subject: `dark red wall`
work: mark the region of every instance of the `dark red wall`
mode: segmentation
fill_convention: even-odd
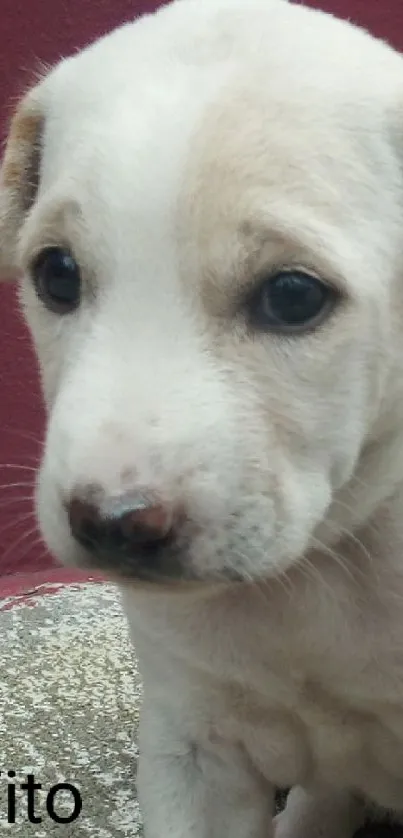
[[[35,365],[30,349],[29,339],[16,308],[13,289],[8,286],[0,286],[0,574],[47,565],[51,562],[33,529],[30,499],[34,467],[43,431],[43,415],[38,388]],[[87,43],[119,23],[156,6],[152,0],[37,0],[1,0],[0,67],[0,109],[3,137],[10,110],[10,101],[29,85],[32,73],[40,60],[51,63]],[[308,5],[319,7],[359,22],[403,51],[403,0],[309,0]],[[13,483],[26,485],[9,488]]]

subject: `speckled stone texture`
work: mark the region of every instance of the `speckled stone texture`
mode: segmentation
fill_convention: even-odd
[[[108,584],[76,584],[67,586],[44,586],[20,597],[14,595],[0,601],[0,834],[18,838],[46,838],[55,834],[61,838],[135,838],[142,835],[141,819],[135,795],[138,715],[141,696],[141,687],[137,664],[116,590]],[[46,798],[50,789],[59,782],[68,782],[78,789],[82,799],[82,812],[72,823],[56,824],[46,812]],[[32,774],[43,787],[36,795],[34,815],[42,822],[34,824],[29,821],[27,813],[27,795],[18,789],[19,784],[26,781],[26,774]],[[359,838],[403,838],[401,829],[373,827],[359,833]],[[16,822],[8,823],[8,771],[15,771],[16,797]],[[71,794],[59,792],[55,799],[55,810],[59,817],[68,818],[74,809]]]
[[[62,838],[90,837],[97,838],[131,838],[141,834],[139,810],[135,797],[136,739],[141,691],[137,665],[116,591],[111,585],[68,586],[49,596],[37,596],[19,604],[11,599],[0,602],[0,772],[0,833],[14,838],[44,838],[55,833]],[[81,815],[72,824],[55,824],[46,813],[45,799],[50,787],[60,782],[69,782],[79,789],[83,804]],[[15,783],[24,782],[27,773],[32,773],[43,786],[43,791],[37,793],[36,816],[42,816],[42,823],[35,825],[28,821],[26,793],[16,792],[16,824],[8,824],[7,773],[10,769],[16,772]],[[55,809],[61,817],[68,817],[74,808],[71,794],[60,792],[55,799]]]

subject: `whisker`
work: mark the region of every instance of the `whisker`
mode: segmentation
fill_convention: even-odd
[[[6,500],[0,502],[0,509],[3,509],[14,504],[24,503],[28,502],[33,503],[35,498],[31,495],[29,496],[24,496],[9,498]]]
[[[271,593],[272,586],[276,585],[280,587],[289,598],[293,594],[294,590],[291,580],[287,576],[287,574],[281,574],[265,579],[257,579],[255,575],[244,571],[243,574],[246,581],[251,585],[253,589],[258,591],[260,597],[266,606],[267,600],[264,591],[265,588]],[[245,559],[246,557],[241,554],[237,553],[237,556]]]
[[[38,564],[42,562],[45,558],[52,558],[50,559],[54,558],[50,556],[49,552],[45,546],[43,550],[43,551],[36,556],[36,561]],[[40,544],[42,542],[39,540],[33,544],[27,551],[28,552],[36,546]],[[26,556],[27,553],[25,553],[19,558],[19,562],[22,562]]]
[[[349,540],[358,546],[362,555],[367,559],[369,565],[373,568],[374,561],[374,557],[368,549],[360,539],[350,530],[346,528],[342,527],[338,524],[334,524],[334,530],[341,534],[348,540]],[[364,573],[365,571],[361,569],[354,565],[354,571]],[[328,519],[327,524],[331,527],[334,522]],[[377,532],[376,527],[372,527],[372,531],[375,535]]]
[[[15,541],[10,545],[2,556],[2,563],[6,564],[6,560],[16,551],[19,546],[25,542],[27,538],[38,532],[36,526],[24,533]],[[29,551],[35,545],[31,545],[28,549]]]
[[[35,484],[31,481],[22,481],[24,482],[20,482],[0,484],[0,491],[3,490],[7,490],[17,488],[29,488],[33,489],[35,488]]]
[[[6,566],[6,573],[12,572],[13,573],[18,573],[21,567],[22,569],[26,563],[26,560],[30,553],[34,551],[42,544],[42,540],[40,538],[36,538],[30,542],[24,550],[15,556],[15,554],[10,560]],[[34,533],[31,530],[29,534],[30,536]],[[37,557],[35,556],[36,561],[38,561]]]
[[[304,556],[302,561],[298,565],[299,570],[305,578],[316,584],[320,590],[325,592],[329,595],[331,599],[335,599],[335,593],[331,586],[326,581],[316,566],[308,556]]]
[[[15,528],[26,520],[34,516],[33,510],[30,510],[30,512],[26,512],[22,515],[12,519],[8,521],[6,525],[1,528],[0,533],[0,538],[7,532],[11,529]]]
[[[36,443],[38,445],[43,445],[44,440],[30,432],[25,429],[13,428],[8,426],[4,427],[3,425],[2,429],[2,433],[6,433],[14,435],[22,439],[28,440],[28,441]]]
[[[17,567],[24,562],[27,556],[31,551],[36,550],[39,546],[43,546],[43,541],[41,536],[37,534],[37,530],[31,530],[29,533],[30,536],[36,533],[37,537],[32,540],[28,545],[23,552],[17,555],[17,563],[13,566]],[[46,555],[47,551],[44,549],[41,555]],[[36,555],[34,559],[38,560]]]
[[[359,547],[361,554],[367,559],[370,566],[373,567],[374,560],[373,556],[368,549],[361,540],[350,531],[346,529],[345,531],[343,528],[343,534],[355,544]]]
[[[0,463],[0,472],[2,468],[3,469],[10,469],[28,471],[32,472],[37,473],[37,468],[34,467],[30,465],[25,464],[5,463]]]
[[[312,540],[315,544],[317,549],[325,553],[331,557],[338,565],[341,569],[351,581],[355,584],[357,580],[356,579],[354,574],[347,561],[347,559],[343,559],[343,557],[332,548],[328,546],[312,535]]]
[[[287,572],[274,577],[273,581],[280,586],[287,596],[291,599],[295,591],[295,587],[292,582]]]
[[[344,502],[339,499],[340,498],[335,497],[332,502],[334,504],[342,509],[344,509],[351,514],[351,508]],[[367,530],[375,534],[377,533],[377,527],[373,524],[369,522],[365,522],[365,526]],[[353,493],[352,489],[347,487],[349,493],[353,500],[355,500],[355,496]],[[338,524],[335,524],[335,528],[341,529]],[[343,530],[343,532],[347,532],[347,530]]]

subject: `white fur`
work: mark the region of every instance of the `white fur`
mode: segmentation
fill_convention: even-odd
[[[276,822],[276,838],[347,838],[362,821],[365,802],[403,813],[403,423],[403,294],[402,271],[403,188],[403,62],[395,52],[358,29],[318,12],[274,0],[178,0],[158,13],[121,28],[77,56],[61,63],[28,97],[16,119],[38,111],[43,117],[39,190],[32,207],[23,215],[19,198],[27,166],[13,186],[9,164],[25,157],[11,131],[0,194],[0,242],[5,270],[23,271],[22,302],[36,344],[49,414],[46,448],[38,485],[38,513],[45,539],[63,562],[80,563],[83,558],[71,537],[63,504],[81,484],[98,484],[108,498],[145,486],[187,511],[188,565],[201,582],[173,589],[126,585],[123,595],[142,669],[145,689],[139,782],[146,838],[269,838],[274,785],[294,787],[285,812]],[[295,264],[307,266],[343,290],[344,303],[322,330],[286,340],[267,334],[250,334],[233,316],[234,287],[252,284],[263,268]],[[81,309],[63,319],[47,311],[37,299],[28,274],[33,257],[43,246],[68,243],[82,267],[85,292]],[[245,582],[233,586],[224,580],[231,569],[242,575]]]

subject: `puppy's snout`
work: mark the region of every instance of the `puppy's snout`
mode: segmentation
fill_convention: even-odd
[[[129,505],[122,500],[118,505],[111,503],[109,507],[107,503],[100,506],[77,497],[73,497],[67,507],[70,528],[73,536],[80,545],[93,554],[101,556],[123,554],[140,560],[145,558],[148,553],[155,552],[168,542],[173,532],[173,516],[169,509],[162,504],[131,500]]]

